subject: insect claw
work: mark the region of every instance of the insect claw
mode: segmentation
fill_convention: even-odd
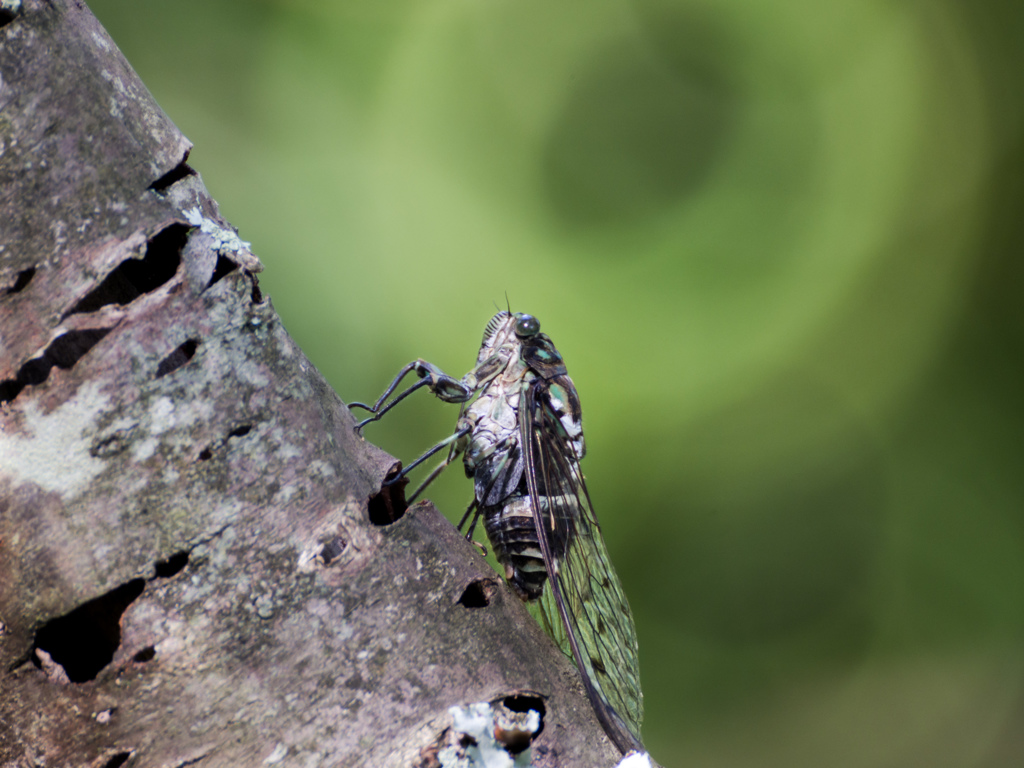
[[[470,543],[476,547],[483,557],[487,557],[488,552],[485,546],[478,542],[472,539],[467,535],[467,539]]]

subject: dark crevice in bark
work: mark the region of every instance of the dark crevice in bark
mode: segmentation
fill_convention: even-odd
[[[131,752],[119,752],[108,759],[106,763],[104,763],[103,768],[118,768],[126,763],[130,758],[132,754]]]
[[[109,328],[70,331],[54,339],[42,355],[28,360],[19,370],[15,378],[0,382],[0,404],[11,401],[27,386],[39,384],[46,380],[52,368],[69,369],[102,339],[110,332]]]
[[[187,152],[184,159],[173,169],[162,176],[150,185],[149,189],[161,194],[169,187],[175,183],[196,173],[186,162],[188,156]]]
[[[408,505],[405,499],[404,490],[408,482],[404,477],[397,482],[389,483],[389,478],[394,476],[400,469],[401,464],[396,464],[388,474],[379,492],[368,499],[368,513],[370,522],[378,526],[388,526],[398,521],[406,512]]]
[[[467,585],[457,602],[464,607],[473,609],[487,607],[491,602],[497,589],[497,585],[496,581],[489,579],[480,579],[474,581]]]
[[[169,578],[179,573],[185,568],[189,561],[189,551],[180,551],[173,554],[167,558],[156,563],[154,569],[154,578]]]
[[[182,249],[187,241],[190,226],[174,222],[149,239],[144,257],[140,259],[127,259],[119,265],[95,288],[66,313],[62,319],[74,314],[94,312],[110,304],[126,305],[141,295],[151,292],[167,282],[175,275],[180,265]]]
[[[546,707],[543,697],[529,693],[523,692],[504,697],[500,703],[511,712],[524,713],[532,710],[538,713],[540,722],[538,728],[532,735],[531,740],[535,740],[544,731],[544,722],[546,714]]]
[[[18,14],[18,10],[12,10],[4,8],[0,8],[0,29],[15,19]]]
[[[120,643],[120,618],[129,605],[143,593],[146,581],[138,577],[101,596],[87,602],[64,615],[48,622],[37,632],[33,649],[43,650],[58,664],[63,668],[71,682],[83,682],[95,679],[99,672],[110,663]]]
[[[329,565],[343,553],[347,546],[347,542],[342,536],[337,536],[323,543],[317,555],[325,566]]]
[[[501,701],[503,705],[513,712],[526,712],[532,710],[537,711],[542,717],[546,713],[546,709],[543,697],[527,693],[519,693],[504,697]]]
[[[210,287],[238,268],[238,264],[222,254],[218,254],[217,260],[214,271],[206,287]]]
[[[18,293],[25,289],[31,281],[36,272],[36,267],[31,267],[20,271],[17,275],[14,283],[3,292],[7,295]]]
[[[94,458],[110,458],[117,455],[127,448],[130,443],[132,434],[135,429],[135,425],[117,430],[113,434],[105,435],[97,439],[91,446],[89,452]]]
[[[253,424],[244,424],[232,429],[223,440],[218,440],[203,448],[197,457],[199,461],[208,461],[213,457],[214,451],[226,445],[229,440],[236,438],[241,438],[247,436],[253,429]]]
[[[142,649],[133,655],[133,661],[141,663],[145,663],[151,661],[156,655],[155,646],[147,646]]]
[[[201,342],[195,339],[188,339],[160,362],[154,377],[158,379],[171,373],[179,369],[191,360]]]
[[[263,300],[263,295],[259,287],[258,279],[255,275],[250,273],[250,277],[252,281],[251,297],[252,303],[257,304],[261,303]]]

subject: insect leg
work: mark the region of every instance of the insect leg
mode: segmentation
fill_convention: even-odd
[[[360,402],[349,403],[348,408],[360,408],[370,412],[371,416],[355,425],[358,431],[366,424],[379,419],[392,408],[419,388],[426,386],[440,399],[446,402],[464,402],[471,398],[474,390],[463,382],[448,375],[432,364],[421,359],[417,359],[403,368],[372,407]],[[421,379],[388,402],[384,403],[410,372],[415,372]]]
[[[468,507],[465,513],[457,525],[457,528],[460,532],[475,509],[476,514],[474,516],[465,538],[470,539],[474,530],[481,513],[478,507],[478,503],[475,497]]]
[[[475,496],[457,526],[457,530],[461,531],[467,520],[473,514],[469,527],[465,535],[466,540],[472,544],[478,549],[482,556],[487,557],[487,551],[486,547],[472,538],[476,525],[482,513]]]
[[[382,410],[382,405],[398,386],[408,373],[414,370],[421,361],[417,360],[403,367],[398,374],[384,392],[372,406],[359,402],[348,403],[349,408],[360,408],[373,413],[373,418],[368,420],[375,420],[392,407],[417,389],[426,384],[428,380],[421,377],[421,380],[399,395]],[[366,421],[356,427],[361,427]]]
[[[371,407],[359,402],[353,402],[348,404],[349,409],[358,407],[371,412],[372,415],[356,424],[355,429],[359,430],[368,423],[379,419],[399,402],[418,389],[429,384],[429,379],[422,379],[401,393],[385,406],[381,407],[380,402],[393,390],[394,386],[390,387],[389,389],[375,405]]]
[[[410,504],[432,483],[449,464],[463,452],[465,446],[457,439],[455,442],[450,444],[448,455],[421,483],[416,489],[408,500]],[[467,407],[467,403],[463,402],[460,407],[459,420],[458,425],[462,425],[465,411]],[[457,432],[461,427],[457,426]]]
[[[415,490],[409,498],[407,503],[412,504],[420,493],[426,489],[441,473],[453,460],[461,454],[461,450],[456,445],[452,445],[448,456],[436,467],[429,474]],[[460,434],[456,431],[456,437]]]
[[[468,425],[460,429],[431,448],[409,465],[405,467],[393,477],[386,481],[384,485],[391,485],[399,481],[413,469],[446,446],[462,438],[471,432],[472,427]],[[433,473],[435,477],[440,471]],[[422,489],[420,488],[417,493]]]

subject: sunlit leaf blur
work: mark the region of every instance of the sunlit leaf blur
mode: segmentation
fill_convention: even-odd
[[[261,282],[292,335],[345,400],[374,400],[402,365],[420,356],[459,376],[472,366],[484,324],[498,306],[535,314],[562,353],[581,394],[589,453],[582,467],[637,620],[645,694],[647,744],[665,766],[999,766],[1024,764],[1024,243],[1020,202],[1024,176],[1024,6],[1001,1],[752,0],[264,0],[256,2],[90,0],[90,5],[166,111],[196,145],[190,161],[267,268]],[[458,411],[420,392],[366,433],[407,463],[452,430]],[[429,493],[450,518],[459,519],[473,490],[455,467]]]

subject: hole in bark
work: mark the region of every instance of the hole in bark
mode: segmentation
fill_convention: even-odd
[[[399,463],[387,475],[380,491],[369,499],[368,503],[369,519],[375,526],[386,526],[395,523],[403,516],[408,506],[404,496],[404,488],[408,481],[403,477],[400,481],[388,484],[390,478],[394,477],[400,469]]]
[[[36,272],[36,267],[32,267],[19,271],[14,283],[4,291],[7,294],[15,294],[25,289],[31,281]]]
[[[147,646],[142,649],[133,655],[133,661],[143,663],[151,661],[156,655],[155,646]]]
[[[537,695],[526,693],[518,693],[503,698],[499,701],[506,709],[513,713],[526,713],[532,710],[539,714],[539,724],[535,732],[531,733],[524,731],[517,732],[513,729],[506,731],[504,739],[500,737],[497,728],[495,735],[497,740],[505,744],[508,749],[512,752],[522,751],[543,732],[546,709],[543,698]]]
[[[149,188],[158,193],[162,193],[169,187],[175,183],[189,176],[195,175],[195,171],[184,161],[188,157],[187,152],[185,158],[174,168],[152,183]]]
[[[202,450],[197,458],[201,461],[208,461],[212,456],[212,450],[208,447]]]
[[[251,301],[257,304],[263,302],[263,296],[259,286],[257,277],[254,275],[250,275],[252,280]]]
[[[494,580],[488,579],[479,579],[470,583],[465,589],[457,602],[467,608],[473,609],[487,607],[491,602],[497,590],[497,584]]]
[[[252,425],[243,425],[234,429],[228,434],[228,438],[242,437],[248,434],[252,429]]]
[[[27,386],[39,384],[45,381],[53,367],[69,369],[96,344],[109,333],[110,329],[84,329],[65,333],[53,340],[42,355],[27,361],[20,369],[15,379],[11,379],[0,382],[0,403],[12,400]]]
[[[83,682],[94,679],[101,670],[111,661],[120,642],[120,618],[129,605],[142,594],[146,580],[139,578],[130,581],[103,595],[87,602],[65,615],[48,622],[37,632],[33,648],[41,649],[50,655],[53,660],[63,668],[72,682]]]
[[[319,556],[325,566],[330,564],[342,554],[347,545],[347,541],[341,536],[337,536],[323,544],[319,552]]]
[[[206,287],[208,288],[238,268],[238,264],[222,254],[218,254],[218,258],[216,264],[215,269]]]
[[[131,756],[132,752],[120,752],[110,757],[103,767],[104,768],[118,768],[126,763]]]
[[[523,713],[533,710],[538,712],[543,717],[546,713],[546,709],[543,698],[539,696],[526,693],[518,693],[502,698],[501,703],[511,711]]]
[[[189,561],[189,553],[186,551],[180,551],[163,560],[157,562],[154,567],[154,578],[169,578],[179,573],[185,568]]]
[[[198,347],[201,342],[194,339],[189,339],[177,348],[160,362],[156,371],[155,378],[160,378],[180,368],[192,359]]]
[[[0,8],[0,28],[11,22],[16,17],[18,8],[20,10],[20,2],[14,10],[6,8]]]
[[[139,296],[154,290],[170,280],[177,271],[181,260],[181,252],[188,238],[189,226],[174,222],[149,239],[144,257],[127,259],[119,265],[94,289],[65,314],[64,318],[77,313],[89,313],[111,304],[126,305]]]

